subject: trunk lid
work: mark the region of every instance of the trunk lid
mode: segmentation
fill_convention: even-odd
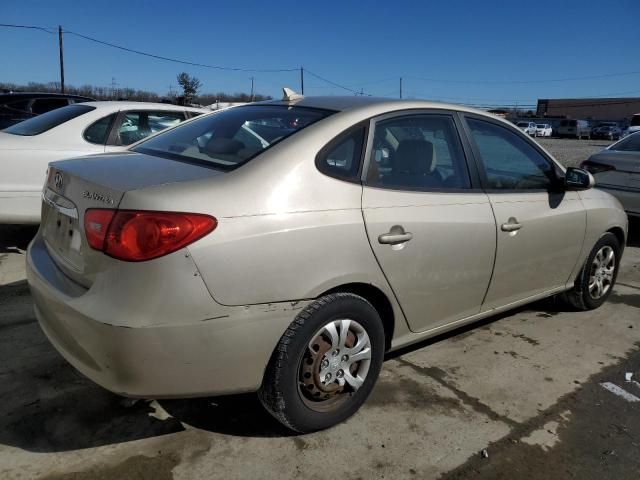
[[[133,152],[124,152],[115,154],[104,154],[51,163],[42,195],[41,232],[50,255],[62,271],[76,282],[86,287],[90,287],[97,273],[108,267],[110,263],[119,261],[93,249],[88,245],[84,229],[84,215],[86,210],[92,208],[117,209],[126,192],[152,186],[193,180],[221,174],[218,170]]]

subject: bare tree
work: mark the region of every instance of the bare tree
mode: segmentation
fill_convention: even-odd
[[[201,85],[200,80],[195,77],[190,76],[187,72],[182,72],[177,76],[177,80],[178,84],[182,87],[184,99],[185,103],[189,103],[193,100],[197,93]]]

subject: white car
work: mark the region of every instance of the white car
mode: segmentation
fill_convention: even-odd
[[[551,137],[552,135],[552,129],[551,125],[547,124],[536,124],[536,129],[535,136],[538,137]]]
[[[515,123],[517,124],[515,125],[525,133],[531,136],[535,136],[536,134],[536,124],[533,122],[526,122],[523,121]]]
[[[132,144],[150,135],[211,110],[155,103],[135,102],[113,102],[107,101],[76,104],[60,108],[19,123],[0,131],[0,163],[2,167],[0,178],[0,224],[36,224],[40,222],[41,192],[49,162],[85,155],[125,150]]]
[[[623,136],[627,136],[640,131],[640,113],[635,113],[632,117],[630,124],[627,129],[623,131]]]

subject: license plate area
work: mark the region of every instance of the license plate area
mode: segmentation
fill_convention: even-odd
[[[58,262],[62,262],[65,266],[81,272],[83,263],[82,259],[83,251],[82,234],[79,223],[77,208],[69,200],[54,193],[49,190],[43,196],[45,207],[48,211],[43,217],[44,221],[43,235],[48,248]]]

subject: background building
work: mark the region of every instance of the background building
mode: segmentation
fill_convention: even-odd
[[[624,122],[629,120],[635,114],[640,113],[640,97],[633,98],[595,98],[589,99],[585,98],[575,99],[539,99],[537,105],[537,117],[543,117],[608,120]]]

